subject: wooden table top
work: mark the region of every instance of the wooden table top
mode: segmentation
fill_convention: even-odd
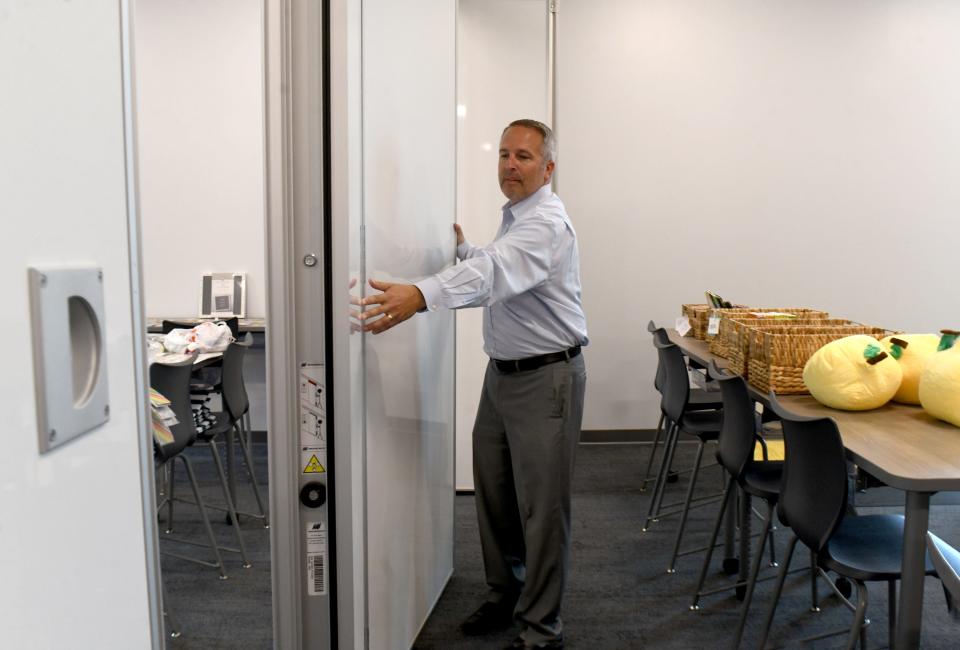
[[[927,492],[950,490],[960,490],[960,428],[930,416],[921,407],[890,402],[882,407],[868,411],[843,411],[823,406],[810,395],[777,397],[786,409],[803,416],[831,417],[836,421],[846,449],[856,463],[887,484],[900,489]],[[672,342],[677,343],[688,356],[705,365],[715,359],[721,367],[727,366],[726,360],[710,353],[708,343],[688,337],[681,337],[673,330],[668,330]],[[767,397],[750,385],[751,392],[756,399],[766,403]]]

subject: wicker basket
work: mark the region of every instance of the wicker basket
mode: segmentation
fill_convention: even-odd
[[[691,327],[691,332],[696,339],[701,340],[706,340],[708,324],[711,313],[716,312],[720,313],[729,312],[745,309],[746,305],[737,305],[731,309],[721,308],[715,308],[707,304],[682,304],[682,315],[686,316]]]
[[[749,332],[755,329],[772,329],[837,326],[848,325],[859,325],[859,323],[845,319],[833,319],[825,318],[800,318],[788,320],[756,319],[739,319],[722,320],[720,334],[711,342],[710,351],[723,356],[729,360],[728,369],[747,378],[749,369],[748,365],[750,341]]]
[[[767,326],[793,326],[803,324],[814,325],[830,318],[827,312],[809,309],[791,308],[769,309],[743,310],[736,313],[726,313],[721,316],[718,334],[710,338],[710,352],[724,358],[731,359],[740,345],[742,323],[748,320],[752,324]],[[775,318],[754,316],[767,312],[792,314],[795,318]],[[747,347],[744,341],[743,348]]]
[[[820,347],[834,340],[857,334],[865,334],[880,339],[894,332],[885,329],[861,325],[841,325],[824,327],[791,327],[747,330],[749,340],[748,381],[759,390],[766,393],[772,390],[779,394],[804,394],[808,393],[802,377],[804,367],[809,359]]]
[[[694,337],[700,340],[712,340],[716,338],[707,334],[710,316],[715,315],[720,317],[722,322],[723,318],[749,317],[751,313],[780,312],[794,314],[799,318],[825,318],[829,316],[825,312],[804,308],[784,308],[750,307],[743,305],[738,305],[732,308],[714,308],[708,305],[703,304],[699,305],[683,305],[683,314],[689,319]]]

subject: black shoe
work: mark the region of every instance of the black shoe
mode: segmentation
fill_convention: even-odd
[[[505,650],[513,650],[539,648],[560,649],[564,648],[564,640],[562,636],[558,638],[548,640],[534,645],[530,645],[524,640],[522,636],[517,636],[511,643],[505,647]]]
[[[460,629],[465,635],[472,636],[484,635],[502,630],[511,625],[513,621],[513,615],[514,603],[510,601],[499,603],[486,601],[476,611],[461,624]]]

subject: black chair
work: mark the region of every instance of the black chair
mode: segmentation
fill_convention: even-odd
[[[215,421],[209,406],[211,398],[214,394],[221,392],[222,360],[217,360],[206,364],[201,368],[194,370],[191,382],[191,401],[194,423],[198,430],[202,431],[212,426]],[[191,329],[202,321],[177,321],[164,319],[161,323],[161,332],[166,334],[175,329]],[[233,317],[225,319],[216,319],[226,324],[234,340],[239,339],[239,317]]]
[[[249,401],[243,376],[243,366],[246,352],[252,345],[252,335],[248,332],[243,340],[234,342],[229,345],[223,356],[222,384],[223,410],[214,414],[215,421],[212,427],[198,434],[198,439],[210,442],[212,451],[216,454],[216,439],[222,435],[231,446],[234,436],[239,440],[259,513],[242,512],[236,513],[262,520],[265,528],[269,528],[269,521],[256,478],[251,453],[246,439],[249,431],[243,422],[249,411]]]
[[[215,439],[216,432],[208,433],[211,429],[207,428],[202,431],[198,430],[193,421],[192,413],[189,409],[185,415],[175,411],[179,421],[188,423],[192,430],[192,439],[189,444],[194,445],[199,439],[208,443],[221,486],[224,499],[225,506],[208,503],[205,507],[223,511],[227,513],[227,522],[233,525],[238,544],[237,548],[221,546],[221,550],[240,554],[243,568],[250,568],[251,565],[247,557],[246,548],[239,525],[237,513],[224,471]],[[174,502],[195,503],[175,496],[175,478],[172,467],[168,473],[168,484],[166,497],[167,509],[167,534],[172,532],[174,513]],[[224,360],[231,356],[229,348],[236,344],[231,343],[224,355]],[[191,390],[194,384],[190,383],[188,390],[188,399],[192,399]],[[240,361],[242,366],[242,351]]]
[[[172,443],[164,445],[154,445],[156,468],[166,466],[169,479],[172,486],[174,462],[179,459],[185,467],[191,488],[205,528],[215,560],[211,562],[189,556],[166,552],[164,554],[218,569],[221,579],[227,579],[222,557],[207,515],[206,507],[200,495],[195,473],[189,460],[183,453],[184,449],[194,442],[196,435],[190,411],[189,382],[193,361],[193,357],[179,364],[163,364],[155,363],[150,366],[150,386],[171,401],[170,406],[179,422],[169,428],[174,438]],[[168,486],[166,497],[158,500],[157,513],[167,506],[167,534],[172,533],[173,501],[172,488]],[[170,537],[167,540],[192,544],[193,542]]]
[[[848,632],[846,648],[854,648],[859,640],[862,647],[866,647],[866,628],[867,590],[864,582],[883,581],[888,583],[889,605],[889,628],[891,644],[896,620],[896,581],[900,579],[904,522],[904,516],[890,514],[848,515],[848,481],[844,447],[836,423],[830,418],[797,416],[786,410],[771,391],[770,406],[782,420],[785,449],[785,460],[778,510],[779,520],[793,531],[777,580],[773,598],[768,610],[759,647],[765,646],[792,555],[798,540],[809,548],[820,575],[826,578],[826,570],[832,571],[856,583],[858,599],[856,607],[828,580],[832,589],[848,608],[856,612],[851,628],[818,634],[806,641]],[[926,569],[928,576],[934,572],[928,555]]]
[[[762,441],[758,429],[758,420],[753,400],[742,377],[721,371],[714,362],[710,362],[709,375],[719,382],[723,402],[722,421],[716,452],[717,460],[727,472],[726,486],[690,608],[697,611],[701,596],[725,591],[729,586],[704,592],[703,588],[720,528],[728,505],[734,502],[737,488],[743,493],[743,506],[739,509],[741,540],[741,561],[745,562],[749,554],[749,538],[750,496],[762,499],[766,506],[764,524],[759,543],[747,582],[734,585],[738,596],[744,600],[733,646],[738,647],[749,609],[755,584],[757,580],[766,541],[770,537],[770,564],[776,566],[774,550],[772,523],[774,508],[778,500],[783,467],[783,461],[754,460],[756,444]]]
[[[937,574],[942,583],[947,603],[948,609],[954,617],[960,619],[960,552],[948,545],[933,534],[928,532],[927,537],[927,549]]]
[[[721,400],[715,391],[691,388],[688,400],[688,410],[713,410],[721,408]],[[646,491],[647,484],[653,479],[652,469],[657,450],[665,430],[666,416],[661,410],[650,455],[649,455],[645,474],[640,487],[641,492]],[[648,322],[647,328],[654,338],[663,342],[669,342],[669,338],[664,328],[658,328],[652,320]],[[658,362],[654,385],[656,390],[662,393],[662,388],[664,381],[664,371],[662,365]],[[668,482],[674,482],[677,478],[677,474],[671,471],[668,475]]]
[[[647,531],[651,522],[664,515],[667,509],[678,504],[663,507],[662,502],[667,475],[671,468],[676,447],[681,432],[693,436],[698,442],[696,458],[690,472],[686,496],[680,509],[668,513],[680,512],[680,519],[676,533],[673,549],[667,572],[674,573],[676,560],[693,499],[693,494],[701,467],[704,449],[707,442],[716,441],[719,433],[721,413],[717,411],[694,411],[688,408],[690,389],[686,364],[680,348],[674,344],[662,341],[655,334],[654,343],[658,350],[659,362],[664,370],[662,392],[661,409],[670,425],[664,447],[664,452],[643,531]],[[697,498],[698,507],[720,496],[712,496]]]

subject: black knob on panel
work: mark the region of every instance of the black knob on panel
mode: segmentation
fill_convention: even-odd
[[[317,508],[323,505],[326,500],[326,486],[318,482],[311,482],[304,485],[300,492],[300,500],[303,505],[310,508]]]

